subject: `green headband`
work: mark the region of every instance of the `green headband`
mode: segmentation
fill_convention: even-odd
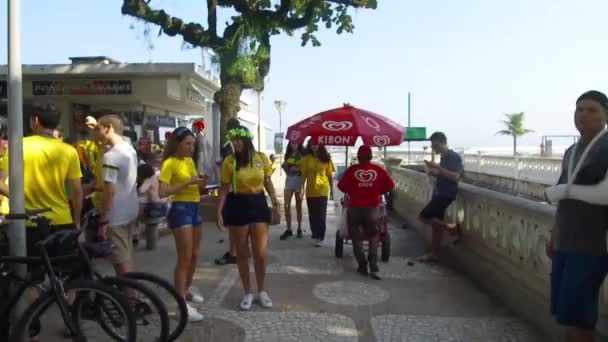
[[[251,134],[248,130],[241,128],[237,128],[239,129],[232,129],[228,130],[227,134],[227,138],[230,140],[237,137],[242,138],[246,138],[252,140],[254,139],[254,137],[252,133]]]

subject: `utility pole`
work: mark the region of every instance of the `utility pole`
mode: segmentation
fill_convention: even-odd
[[[25,213],[24,196],[23,167],[23,104],[22,81],[21,46],[21,0],[8,0],[8,111],[9,167],[9,178],[11,194],[10,199],[10,214],[21,214]],[[25,220],[21,219],[10,220],[8,233],[10,252],[11,256],[26,256]],[[14,317],[20,317],[25,310],[27,303],[26,295],[21,297],[13,312]],[[14,265],[18,277],[26,278],[26,265]]]
[[[408,94],[408,123],[407,128],[408,130],[411,126],[411,95],[409,91]],[[410,163],[411,157],[410,142],[408,139],[408,164]]]
[[[258,91],[258,116],[257,143],[258,146],[257,147],[258,152],[261,152],[261,91]]]

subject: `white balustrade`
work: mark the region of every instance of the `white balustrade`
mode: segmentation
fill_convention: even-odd
[[[448,220],[460,224],[463,234],[461,243],[448,248],[450,255],[470,264],[465,267],[473,278],[493,289],[498,289],[499,295],[518,312],[546,329],[553,330],[552,321],[548,310],[549,294],[549,277],[552,261],[547,257],[545,248],[554,222],[555,207],[533,201],[467,184],[460,183],[458,198],[448,210]],[[406,168],[392,167],[388,169],[396,184],[394,208],[402,217],[416,218],[419,212],[430,200],[432,193],[432,183],[427,175]],[[523,165],[525,177],[534,177],[538,180],[555,175],[558,163],[553,164],[532,158],[523,158],[518,162]],[[492,156],[482,160],[483,168],[490,171],[507,173],[514,165],[514,158]],[[542,305],[540,312],[546,316],[535,317],[539,314],[522,303],[511,303],[517,292],[525,298],[529,297]],[[604,287],[601,298],[601,313],[600,326],[606,326],[608,315],[608,289]],[[471,160],[478,156],[465,156],[465,163],[476,166]],[[545,165],[554,165],[548,170]]]

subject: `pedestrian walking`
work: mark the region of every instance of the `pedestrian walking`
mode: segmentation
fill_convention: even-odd
[[[359,148],[357,155],[358,163],[348,168],[338,183],[338,188],[348,196],[347,221],[350,236],[352,240],[353,250],[358,263],[358,272],[366,277],[369,273],[375,280],[381,280],[378,275],[379,269],[377,261],[377,254],[380,232],[378,228],[380,216],[380,206],[383,195],[391,191],[395,185],[389,174],[381,167],[371,163],[372,157],[372,151],[371,147],[364,145]],[[366,259],[362,245],[364,240],[369,240],[368,256]]]
[[[316,247],[322,247],[326,232],[326,217],[328,198],[333,200],[333,176],[335,168],[330,155],[324,146],[309,143],[309,153],[304,158],[301,165],[301,169],[306,183],[306,198],[309,215],[309,220],[313,238]]]
[[[249,262],[250,243],[252,249],[259,301],[262,307],[270,308],[273,304],[267,292],[265,281],[268,237],[268,228],[272,217],[277,218],[279,211],[279,203],[270,177],[271,171],[269,159],[264,153],[256,152],[252,142],[253,136],[245,126],[228,130],[228,136],[234,148],[234,153],[226,158],[222,164],[220,175],[221,184],[220,197],[217,211],[219,228],[227,227],[230,234],[230,239],[237,245],[236,256],[238,268],[244,291],[244,296],[240,304],[241,310],[250,310],[253,300],[253,294],[250,283]],[[264,190],[268,191],[272,204],[272,213],[268,206]]]
[[[608,257],[606,241],[606,228],[608,224],[608,180],[606,176],[608,169],[608,136],[606,126],[608,119],[608,97],[599,91],[590,91],[581,95],[576,102],[574,117],[575,126],[580,133],[580,139],[564,153],[562,171],[556,186],[546,189],[546,195],[550,202],[557,203],[557,208],[554,227],[547,248],[547,254],[552,259],[551,282],[551,312],[557,322],[566,329],[567,342],[594,342],[594,332],[598,317],[598,305],[601,286],[608,271]]]
[[[172,196],[172,203],[168,215],[168,224],[173,233],[176,245],[177,259],[174,275],[175,286],[178,292],[190,303],[200,304],[205,300],[192,285],[193,277],[195,272],[200,251],[200,244],[202,237],[202,218],[200,214],[200,189],[205,187],[207,183],[207,176],[198,174],[192,157],[194,148],[195,137],[192,131],[185,127],[177,127],[168,138],[165,149],[165,153],[159,179],[160,183],[160,189],[159,194],[161,198]],[[201,321],[203,317],[195,308],[188,304],[188,315],[191,322]]]
[[[304,155],[304,149],[303,145],[291,140],[287,147],[282,167],[285,171],[286,175],[284,190],[284,199],[285,217],[287,228],[285,232],[280,237],[281,241],[293,236],[292,226],[291,207],[292,198],[295,196],[297,227],[297,237],[302,238],[302,211],[303,189],[304,179],[302,174],[301,165]]]

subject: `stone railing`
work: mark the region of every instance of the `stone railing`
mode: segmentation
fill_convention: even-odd
[[[465,171],[498,176],[534,183],[549,185],[555,184],[561,172],[561,159],[554,158],[532,157],[517,157],[485,155],[479,154],[475,155],[467,154],[464,158]]]
[[[550,260],[545,253],[545,246],[550,237],[555,211],[552,206],[467,184],[460,184],[460,190],[457,199],[448,210],[448,221],[460,223],[464,235],[458,244],[446,246],[444,251],[457,266],[486,289],[499,297],[514,311],[552,336],[560,332],[549,314],[549,286]],[[409,169],[391,166],[389,170],[396,184],[393,208],[413,226],[429,237],[429,229],[415,222],[417,214],[430,199],[433,185],[425,174]],[[602,306],[600,322],[598,329],[605,335],[608,318],[608,292],[604,289],[601,301]]]

